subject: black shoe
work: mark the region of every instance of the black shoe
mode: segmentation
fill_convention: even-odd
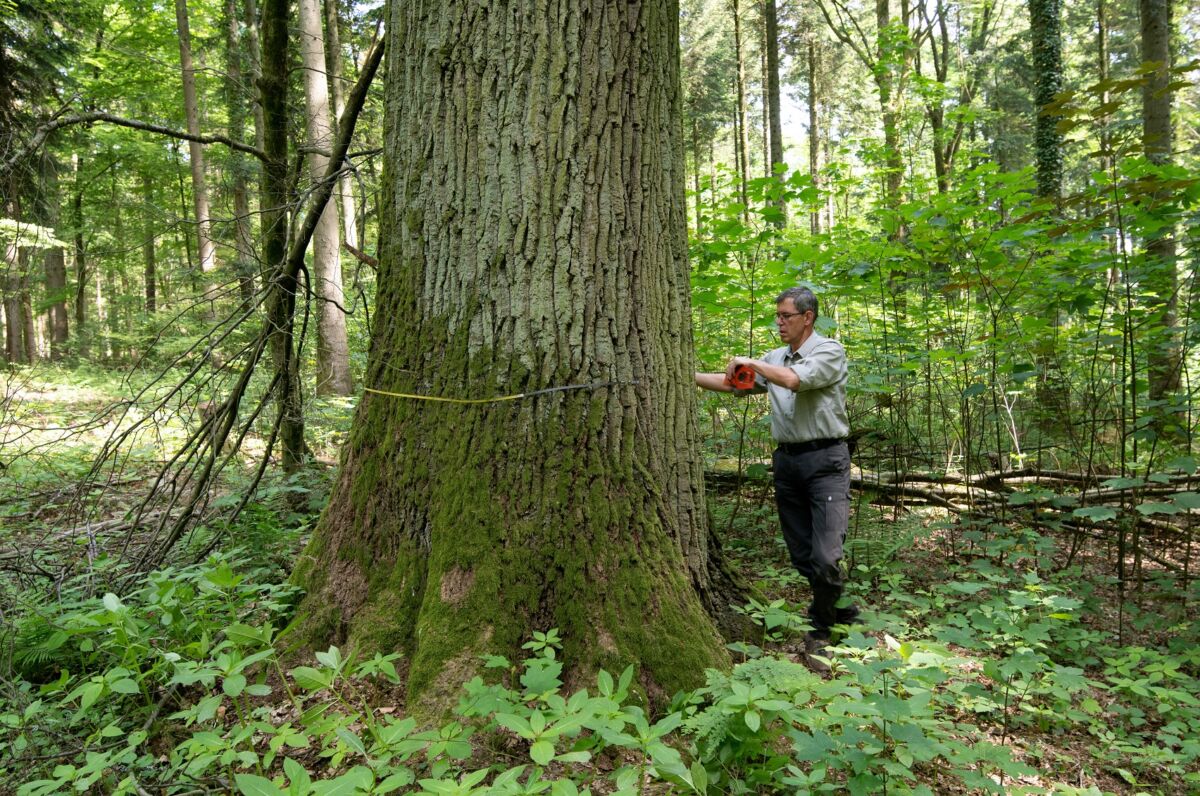
[[[835,615],[837,623],[848,625],[856,623],[861,613],[858,605],[851,605],[849,606],[836,608]]]

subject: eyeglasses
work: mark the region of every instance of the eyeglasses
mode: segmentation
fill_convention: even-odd
[[[790,313],[782,312],[775,313],[775,320],[780,321],[790,320],[791,318],[805,314],[805,312],[794,312]]]

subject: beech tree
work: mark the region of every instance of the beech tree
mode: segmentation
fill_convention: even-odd
[[[406,651],[412,708],[442,705],[489,651],[514,655],[531,629],[559,627],[566,660],[577,674],[638,662],[646,694],[662,696],[701,677],[705,667],[728,663],[717,627],[737,596],[707,526],[698,452],[685,236],[677,3],[418,0],[390,5],[383,223],[378,305],[365,383],[373,390],[470,401],[555,390],[513,399],[459,404],[367,392],[358,409],[330,503],[294,575],[308,590],[293,632],[297,643]]]

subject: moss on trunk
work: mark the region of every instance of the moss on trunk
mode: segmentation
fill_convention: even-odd
[[[514,656],[533,629],[560,628],[567,662],[577,676],[637,663],[651,697],[700,682],[704,668],[729,663],[711,613],[722,613],[737,589],[709,543],[697,446],[678,107],[677,9],[674,4],[495,2],[394,2],[391,7],[383,238],[377,318],[366,382],[378,390],[475,399],[575,384],[604,385],[491,404],[445,404],[369,394],[361,402],[331,502],[294,576],[309,592],[293,631],[301,643],[406,651],[412,705],[443,706],[488,652]]]

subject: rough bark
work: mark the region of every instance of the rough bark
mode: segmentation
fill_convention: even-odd
[[[317,300],[317,377],[316,390],[318,394],[349,395],[352,391],[340,257],[340,236],[336,203],[330,201],[324,209],[312,239],[313,286]],[[314,182],[322,178],[329,163],[327,153],[334,135],[330,118],[329,95],[320,0],[299,0],[300,44],[306,105],[307,140],[310,150],[308,157],[310,175]]]
[[[201,283],[206,297],[214,301],[216,289],[208,276],[217,266],[215,243],[212,237],[210,208],[206,182],[203,146],[193,139],[189,144],[189,155],[193,194],[193,202],[197,226],[198,262]],[[189,30],[187,0],[175,0],[175,6],[181,63],[181,71],[187,132],[193,136],[200,136],[199,108],[197,98]]]
[[[1170,88],[1172,57],[1170,44],[1171,22],[1171,0],[1140,0],[1142,62],[1154,65],[1142,89],[1143,147],[1146,159],[1161,167],[1172,163],[1172,92]],[[1148,369],[1150,401],[1159,400],[1180,387],[1181,348],[1174,334],[1178,322],[1176,261],[1177,249],[1172,224],[1150,234],[1146,247],[1146,256],[1158,324],[1164,330],[1160,338],[1150,344]],[[1162,203],[1169,201],[1170,191],[1161,191],[1155,198]]]
[[[692,361],[678,77],[678,10],[675,3],[577,3],[415,0],[390,6],[382,241],[377,321],[368,366],[368,383],[381,390],[474,399],[576,384],[592,387],[484,404],[433,403],[368,393],[361,402],[329,507],[295,573],[308,592],[293,633],[297,643],[406,651],[412,708],[437,710],[451,701],[487,651],[515,655],[531,629],[561,628],[566,660],[578,675],[639,661],[645,693],[660,697],[699,680],[704,667],[728,662],[706,604],[727,607],[729,585],[708,538],[690,371]]]

